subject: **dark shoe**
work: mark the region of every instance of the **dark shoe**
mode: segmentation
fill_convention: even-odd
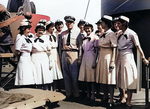
[[[67,95],[66,97],[63,101],[73,102],[73,97],[71,96],[68,97]]]
[[[89,104],[91,101],[91,99],[87,97],[85,98],[84,99],[84,104]]]
[[[114,104],[115,105],[120,105],[121,103],[121,99],[117,100],[116,100]]]
[[[85,100],[84,98],[84,103],[83,104],[90,106],[100,106],[99,103],[100,102],[97,102],[94,100],[90,98],[86,98]],[[96,105],[96,103],[97,103],[97,104]]]
[[[61,106],[59,105],[58,102],[59,101],[51,103],[50,101],[46,101],[46,103],[44,107],[44,109],[51,109],[56,108]]]
[[[52,109],[57,107],[61,107],[60,106],[58,103],[58,100],[57,102],[53,102],[51,108],[52,106]]]
[[[73,100],[73,102],[80,102],[80,98],[78,97],[74,97]]]
[[[121,102],[120,105],[121,106],[125,107],[126,106],[126,102],[124,103]]]
[[[108,102],[108,99],[104,99],[106,100],[101,100],[100,103],[101,106],[107,106]]]
[[[113,103],[108,103],[107,105],[107,109],[113,109],[114,105]]]
[[[122,101],[120,100],[116,101],[114,104],[114,105],[118,106],[116,105],[121,106],[125,107],[126,106],[126,102],[124,103],[120,102]]]
[[[81,95],[82,98],[86,98],[86,93],[84,92],[82,92]]]
[[[130,106],[126,104],[126,109],[132,109],[132,105]]]

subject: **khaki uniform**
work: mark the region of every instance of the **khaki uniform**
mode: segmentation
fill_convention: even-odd
[[[78,76],[79,72],[77,63],[78,55],[77,41],[77,37],[79,33],[80,32],[78,32],[73,29],[72,28],[70,35],[70,46],[72,50],[68,51],[69,50],[62,50],[62,64],[63,74],[65,86],[66,94],[66,96],[69,96],[73,94],[75,98],[79,96],[78,81]],[[62,46],[65,46],[66,45],[69,31],[67,30],[61,33],[62,42]]]

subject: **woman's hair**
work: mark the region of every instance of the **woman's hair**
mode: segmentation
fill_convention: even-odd
[[[100,32],[99,30],[96,30],[95,33],[96,34]]]
[[[127,28],[129,23],[126,21],[121,19],[117,20],[120,21],[124,26],[125,24],[126,29]]]
[[[37,34],[37,31],[40,27],[40,29],[44,29],[45,32],[45,27],[40,25],[38,26],[36,26],[35,31]]]
[[[46,30],[50,29],[49,28],[49,27],[54,26],[56,25],[53,23],[51,23],[46,26]]]
[[[20,26],[19,29],[20,30],[19,34],[23,35],[25,30],[28,28],[31,28],[31,25],[27,25],[29,26]]]
[[[113,25],[111,28],[111,29],[113,32],[117,32],[117,31]]]
[[[55,29],[57,25],[58,25],[58,26],[62,24],[63,25],[64,25],[62,21],[58,21],[60,22],[55,22]]]
[[[85,27],[90,27],[93,33],[94,30],[93,25],[84,25],[84,29],[85,31]]]
[[[104,18],[100,19],[104,22],[105,22],[106,26],[107,24],[110,29],[112,26],[112,21],[108,20]]]

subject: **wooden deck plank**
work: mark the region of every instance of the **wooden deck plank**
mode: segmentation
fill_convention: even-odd
[[[15,55],[12,53],[0,53],[0,58],[13,57]]]

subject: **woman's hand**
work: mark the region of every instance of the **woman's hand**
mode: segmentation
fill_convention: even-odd
[[[49,66],[49,70],[53,69],[52,68],[52,66]]]
[[[93,62],[92,67],[92,69],[96,69],[97,63],[95,62]]]
[[[47,54],[49,57],[51,55],[51,51],[49,50],[48,50],[44,52],[48,53]]]
[[[146,65],[150,64],[149,63],[150,58],[149,56],[148,60],[145,58],[143,58],[143,63]]]
[[[15,50],[15,55],[20,56],[21,53],[19,52],[21,51]]]
[[[77,61],[78,66],[82,65],[81,64],[82,59],[78,58]]]
[[[114,62],[115,61],[111,61],[110,63],[109,70],[111,73],[112,71],[113,70],[115,65]]]
[[[149,56],[148,61],[150,61],[150,57]]]

